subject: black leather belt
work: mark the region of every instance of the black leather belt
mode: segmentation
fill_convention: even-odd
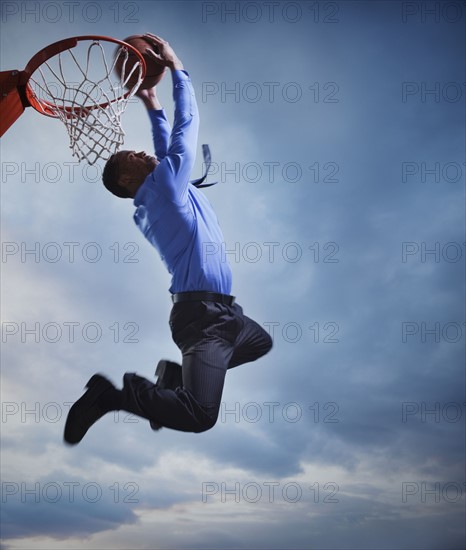
[[[195,291],[191,292],[184,292],[172,294],[172,299],[173,303],[176,303],[186,301],[210,301],[222,303],[226,305],[233,306],[235,302],[235,298],[234,296],[217,293],[200,291]]]

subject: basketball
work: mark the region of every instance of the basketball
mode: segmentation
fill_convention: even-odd
[[[161,81],[167,67],[161,64],[145,53],[146,48],[153,49],[154,53],[159,53],[157,46],[152,45],[151,43],[144,39],[142,35],[133,35],[123,40],[138,50],[144,57],[146,64],[146,75],[139,89],[150,89]],[[124,77],[130,73],[132,68],[138,59],[136,55],[130,51],[126,62],[125,71],[125,75],[122,75],[124,57],[121,52],[115,64],[115,70],[119,77]],[[137,81],[138,74],[136,70],[129,80],[126,87],[131,88]]]

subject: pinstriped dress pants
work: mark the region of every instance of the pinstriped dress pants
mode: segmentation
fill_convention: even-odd
[[[121,408],[151,421],[160,426],[187,432],[202,432],[214,427],[218,417],[225,377],[227,369],[255,360],[266,354],[272,347],[272,340],[269,334],[257,323],[243,314],[242,307],[235,303],[231,306],[216,302],[204,301],[174,303],[169,322],[174,341],[182,353],[182,372],[183,386],[173,389],[160,389],[147,379],[133,373],[125,373]]]

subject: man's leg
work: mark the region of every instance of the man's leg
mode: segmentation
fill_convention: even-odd
[[[136,414],[149,420],[151,424],[189,432],[200,432],[210,429],[217,421],[226,370],[234,351],[234,344],[240,333],[244,323],[229,307],[221,304],[207,302],[175,303],[170,317],[173,339],[183,353],[183,387],[179,387],[174,390],[157,388],[156,384],[133,373],[124,374],[124,389],[108,392],[106,388],[89,388],[88,392],[73,405],[73,414],[67,418],[68,433],[73,433],[72,440],[67,439],[65,430],[65,439],[71,443],[79,442],[93,422],[111,410],[124,410]],[[110,403],[107,395],[111,396]],[[85,418],[84,424],[80,419]]]
[[[234,344],[234,351],[227,368],[230,369],[245,363],[254,361],[261,357],[270,351],[273,345],[272,337],[256,322],[243,314],[242,309],[239,305],[235,305],[234,308],[236,313],[242,317],[244,325]],[[171,361],[163,360],[160,361],[156,371],[158,378],[156,385],[165,388],[175,389],[183,384],[182,371],[182,367],[177,363]]]
[[[182,367],[172,363],[166,367],[171,368],[170,372],[177,371],[177,375],[173,376],[170,382],[178,385],[172,389],[181,393],[181,382],[184,390],[196,400],[214,423],[218,414],[226,371],[234,350],[234,346],[245,323],[236,307],[228,306],[214,302],[205,302],[187,303],[176,303],[171,311],[169,323],[172,331],[173,339],[183,354]],[[152,427],[156,428],[161,424],[168,425],[164,422],[151,422]],[[163,378],[155,385],[164,386]]]
[[[88,390],[71,408],[66,421],[64,438],[67,443],[74,444],[79,443],[93,423],[110,411],[117,410],[124,410],[149,420],[153,429],[165,427],[188,432],[203,432],[213,427],[217,420],[227,366],[233,352],[233,347],[221,338],[213,338],[196,343],[183,354],[184,385],[173,389],[161,389],[151,381],[134,373],[126,373],[123,378],[124,384],[122,390],[117,390],[105,377],[95,374],[87,384]]]
[[[174,341],[182,352],[182,385],[172,389],[159,389],[156,384],[134,374],[126,374],[124,378],[124,409],[149,419],[153,427],[163,426],[184,431],[204,431],[212,427],[216,422],[220,405],[226,371],[235,350],[235,345],[246,323],[239,306],[228,306],[214,302],[181,302],[174,305],[171,312],[169,321]]]
[[[244,315],[240,306],[235,306],[240,310],[244,325],[235,343],[235,347],[234,352],[228,366],[229,369],[248,362],[254,361],[261,357],[270,351],[273,345],[272,337],[256,322],[252,319]]]
[[[218,415],[227,366],[233,352],[233,347],[219,337],[198,342],[183,353],[182,369],[183,373],[183,385],[173,389],[159,389],[155,384],[144,378],[132,373],[125,374],[121,408],[147,419],[151,422],[152,427],[166,427],[182,431],[193,432],[200,432],[208,430],[215,425]]]

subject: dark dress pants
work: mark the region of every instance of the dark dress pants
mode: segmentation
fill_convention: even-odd
[[[124,374],[124,386],[122,392],[122,409],[147,419],[157,425],[188,432],[201,432],[214,427],[218,417],[225,377],[227,369],[255,360],[266,354],[272,348],[272,340],[269,334],[257,323],[243,314],[242,308],[237,304],[230,306],[218,302],[204,301],[174,303],[169,322],[174,341],[182,352],[182,370],[183,386],[173,390],[157,388],[154,383],[134,373]]]

